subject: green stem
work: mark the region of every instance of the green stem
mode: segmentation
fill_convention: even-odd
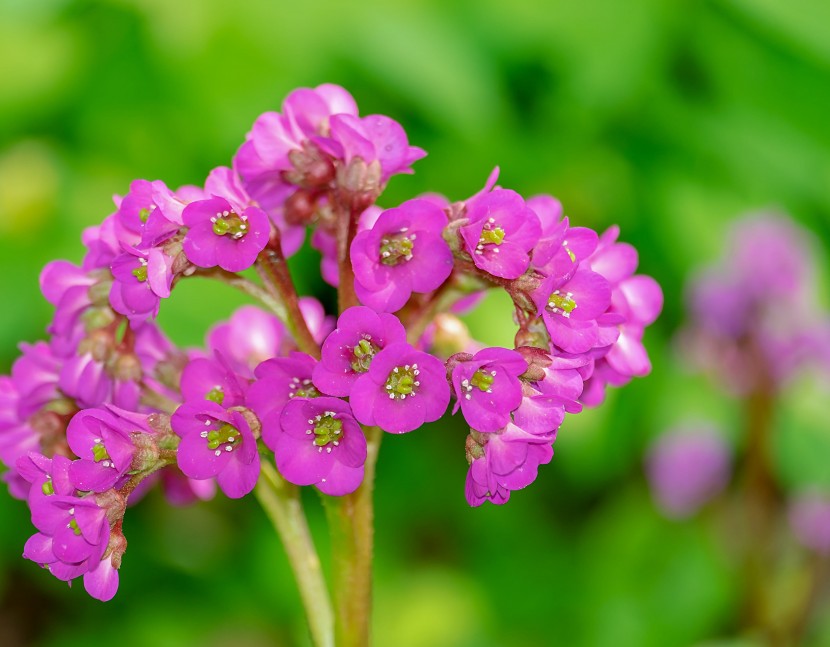
[[[310,629],[313,645],[317,647],[334,647],[333,616],[330,599],[318,556],[307,523],[297,487],[284,481],[269,461],[263,461],[261,476],[255,490],[256,496],[275,528],[283,543],[298,586]]]
[[[256,269],[267,291],[276,301],[280,302],[284,311],[284,320],[300,350],[319,359],[320,355],[320,348],[310,332],[300,309],[298,296],[286,262],[279,248],[279,240],[274,246],[270,246],[261,252],[256,262]]]
[[[365,431],[367,442],[367,454],[363,484],[353,493],[339,498],[326,497],[325,501],[331,536],[333,559],[333,579],[336,644],[340,647],[369,647],[372,597],[373,520],[373,496],[375,468],[382,432],[376,427],[367,427]]]
[[[282,321],[287,324],[288,317],[287,312],[280,299],[275,297],[261,286],[251,281],[244,277],[221,269],[217,267],[206,270],[200,270],[197,275],[216,280],[232,287],[250,296],[259,301],[268,308]]]

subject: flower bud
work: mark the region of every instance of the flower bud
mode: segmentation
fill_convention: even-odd
[[[93,495],[96,504],[106,512],[108,522],[112,525],[123,519],[126,508],[126,497],[113,488],[101,493]]]
[[[259,419],[253,411],[245,407],[238,406],[236,407],[230,407],[229,410],[239,412],[245,419],[248,424],[255,439],[261,438],[261,423]]]
[[[367,165],[365,161],[357,156],[347,164],[338,166],[336,180],[340,200],[349,205],[353,213],[360,213],[373,204],[381,192],[381,174],[382,168],[380,162],[376,160]]]
[[[152,468],[157,464],[159,457],[159,450],[156,440],[153,435],[141,432],[131,432],[130,438],[136,450],[130,467],[131,471],[139,472],[143,472]]]

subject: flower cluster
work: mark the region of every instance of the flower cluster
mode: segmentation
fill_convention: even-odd
[[[214,168],[202,185],[170,189],[161,181],[136,180],[100,225],[83,232],[86,254],[80,267],[61,260],[48,265],[41,276],[42,292],[55,307],[49,341],[25,346],[9,377],[0,378],[0,455],[11,494],[28,501],[37,532],[27,544],[25,555],[65,581],[83,575],[87,591],[102,600],[113,596],[126,543],[121,530],[125,508],[156,480],[175,504],[212,496],[216,486],[230,498],[244,497],[256,487],[265,461],[273,461],[283,480],[337,497],[355,492],[364,480],[370,427],[402,435],[442,418],[452,401],[470,429],[465,448],[469,466],[466,493],[469,504],[502,503],[536,478],[538,467],[551,460],[553,443],[564,416],[601,402],[607,385],[619,386],[651,370],[641,337],[662,307],[662,291],[652,278],[636,274],[637,252],[612,229],[603,234],[572,225],[553,196],[525,197],[496,185],[497,171],[473,197],[455,202],[430,193],[385,210],[376,204],[387,182],[426,154],[409,143],[402,126],[384,115],[359,116],[354,99],[340,86],[323,85],[290,93],[281,110],[260,115],[229,167]],[[209,331],[204,349],[180,349],[168,341],[153,319],[179,282],[195,275],[225,282],[258,299]],[[475,306],[486,288],[505,288],[513,301],[518,329],[514,348],[486,347],[472,339],[456,315]],[[314,298],[298,296],[285,261],[301,247],[310,229],[310,244],[321,253],[321,274],[338,291],[339,313],[335,320]]]

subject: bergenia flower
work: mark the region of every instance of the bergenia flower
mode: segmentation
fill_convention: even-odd
[[[185,401],[194,403],[207,400],[217,403],[227,409],[244,404],[247,385],[223,362],[224,357],[219,359],[198,358],[190,361],[182,372],[181,383],[181,394]]]
[[[466,248],[476,267],[494,276],[509,279],[516,279],[527,270],[530,260],[529,253],[538,242],[541,230],[539,220],[533,210],[528,207],[520,195],[512,191],[504,189],[496,189],[472,200],[468,206],[467,217],[470,222],[459,229]]]
[[[509,423],[504,429],[496,433],[487,434],[472,432],[467,441],[467,454],[470,467],[467,477],[465,492],[469,506],[480,506],[486,499],[496,504],[503,504],[509,500],[510,492],[526,487],[536,479],[540,465],[549,463],[553,455],[552,444],[556,435],[549,437],[538,437],[524,431]]]
[[[348,164],[356,158],[369,165],[376,163],[380,168],[380,183],[385,184],[392,175],[403,173],[412,173],[411,164],[424,157],[426,153],[423,149],[409,145],[405,131],[395,120],[382,115],[371,115],[361,118],[354,115],[341,113],[333,116],[330,120],[330,137],[320,141],[322,148],[334,157]]]
[[[389,433],[404,433],[419,428],[425,423],[439,419],[445,412],[451,396],[443,363],[435,357],[415,349],[408,344],[399,342],[390,344],[374,356],[368,370],[357,379],[352,387],[350,401],[355,418],[363,425],[376,425]]]
[[[571,278],[564,278],[554,275],[547,277],[535,291],[532,296],[544,321],[553,345],[567,353],[576,354],[585,353],[599,344],[602,337],[597,320],[611,304],[611,286],[601,275],[580,267]]]
[[[355,421],[348,403],[333,397],[321,397],[312,399],[297,398],[288,403],[277,416],[273,413],[263,421],[263,431],[268,433],[275,455],[277,468],[286,480],[298,485],[314,485],[324,493],[337,496],[347,494],[357,489],[363,479],[367,448],[366,441],[359,424]]]
[[[453,266],[452,252],[441,234],[447,223],[446,213],[428,200],[415,199],[382,213],[370,230],[358,233],[351,244],[350,255],[355,275],[355,290],[362,303],[380,312],[393,312],[401,308],[409,299],[412,292],[425,293],[436,289],[449,277]]]
[[[214,197],[206,200],[193,202],[186,207],[183,213],[183,222],[189,229],[183,241],[183,249],[188,259],[195,265],[205,268],[218,266],[230,272],[239,272],[252,266],[258,255],[267,245],[270,234],[270,224],[267,214],[257,207],[249,206],[238,213],[226,199]]]
[[[177,463],[182,472],[190,478],[199,480],[215,478],[220,488],[229,498],[241,498],[253,490],[260,473],[260,460],[254,436],[247,420],[239,411],[226,409],[214,402],[206,400],[198,403],[186,403],[178,408],[171,419],[172,428],[182,439],[178,448]]]
[[[511,414],[522,403],[522,385],[518,377],[527,370],[528,366],[522,355],[515,351],[502,348],[485,348],[470,358],[459,362],[452,368],[452,382],[457,401],[453,414],[460,407],[467,423],[474,429],[484,432],[493,432],[503,428],[511,421]]]
[[[383,313],[379,314],[367,307],[359,306],[346,309],[338,320],[336,329],[330,333],[323,344],[321,361],[314,366],[313,377],[314,384],[321,392],[335,396],[349,396],[352,386],[359,376],[367,371],[375,355],[389,344],[406,341],[406,331],[395,315]]]
[[[111,488],[120,486],[130,470],[137,448],[132,439],[131,434],[149,434],[150,430],[143,416],[112,407],[82,410],[73,417],[67,428],[67,440],[71,449],[79,458],[70,465],[69,474],[72,484],[80,491],[103,492]]]
[[[173,279],[172,267],[173,259],[169,257],[159,248],[152,248],[147,252],[131,249],[116,258],[110,267],[114,278],[110,294],[110,303],[115,311],[126,316],[132,321],[140,322],[157,315],[161,298],[169,298]]]

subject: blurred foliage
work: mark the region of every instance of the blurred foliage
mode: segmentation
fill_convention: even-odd
[[[527,195],[547,191],[560,197],[573,222],[602,229],[615,222],[640,252],[640,271],[656,276],[666,291],[665,313],[647,337],[655,374],[611,395],[603,408],[569,419],[559,434],[554,462],[506,506],[470,510],[463,499],[465,429],[457,419],[385,441],[378,473],[376,645],[445,647],[622,646],[751,645],[725,640],[736,632],[739,589],[732,557],[702,521],[669,522],[654,513],[641,472],[643,447],[661,429],[687,418],[715,419],[739,439],[742,414],[720,389],[684,372],[669,341],[683,319],[683,284],[690,270],[718,255],[729,221],[748,211],[778,207],[812,230],[825,247],[830,237],[830,5],[820,0],[541,1],[537,0],[384,3],[122,0],[3,0],[0,4],[0,283],[7,306],[0,311],[0,359],[7,372],[19,342],[40,338],[52,312],[36,288],[39,269],[51,258],[81,259],[80,232],[112,211],[111,194],[125,194],[132,178],[164,179],[170,186],[202,182],[211,167],[228,162],[258,113],[278,106],[291,88],[335,81],[353,92],[364,115],[379,111],[401,121],[413,142],[430,152],[411,177],[396,178],[381,201],[388,206],[428,189],[459,199],[476,192],[494,165],[501,165],[501,183]],[[18,556],[31,530],[24,504],[0,495],[0,645],[82,646],[116,635],[121,646],[307,645],[302,614],[282,551],[254,502],[215,501],[179,511],[152,495],[128,514],[125,531],[130,542],[117,598],[106,606],[89,599],[78,585],[71,591]],[[798,387],[779,418],[778,458],[785,483],[828,479],[828,398]],[[209,324],[243,301],[213,285],[185,284],[164,307],[160,321],[178,343],[198,344]],[[479,339],[510,344],[513,323],[496,297],[469,321]],[[306,251],[291,262],[304,290],[331,301],[318,278],[315,252]],[[313,492],[308,493],[313,523],[325,553],[324,524]],[[827,621],[807,645],[830,644]]]

